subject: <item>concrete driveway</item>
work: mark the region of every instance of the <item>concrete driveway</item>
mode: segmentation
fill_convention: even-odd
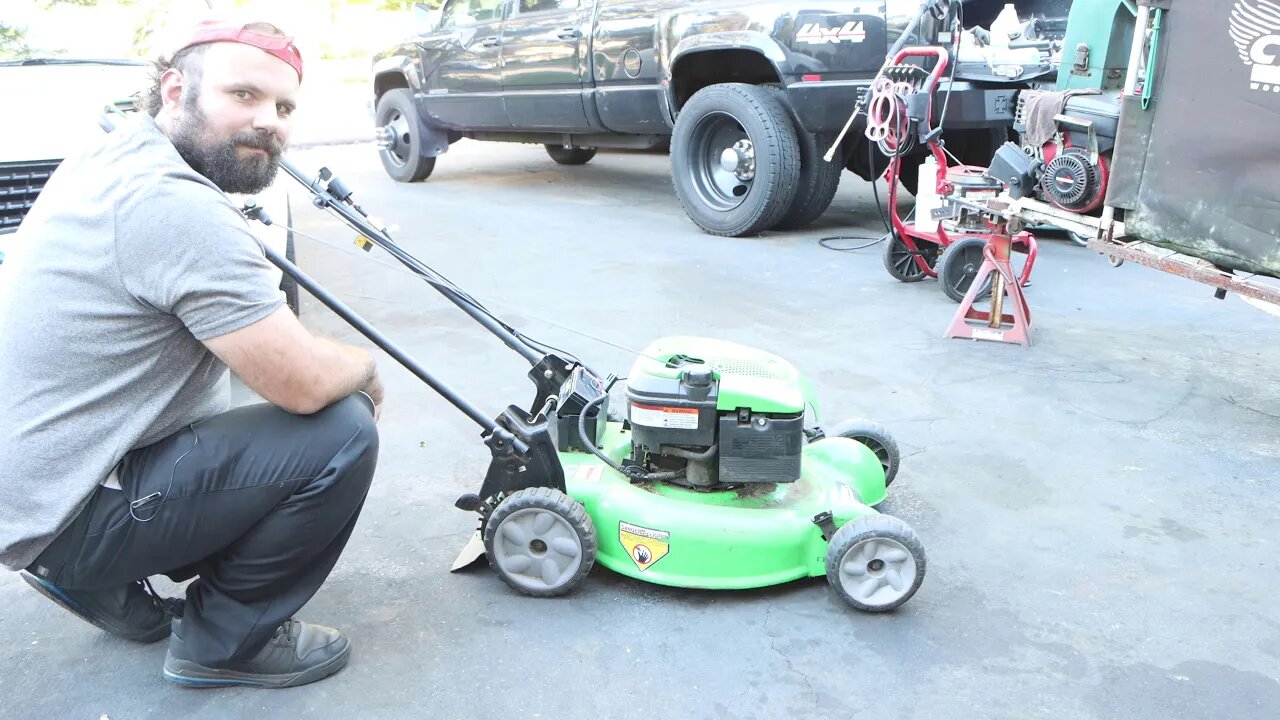
[[[294,153],[304,168],[327,164],[350,184],[365,207],[397,228],[401,243],[528,334],[623,375],[637,350],[660,335],[686,333],[731,339],[786,355],[815,382],[827,419],[870,416],[895,432],[906,456],[885,510],[912,524],[929,552],[928,576],[916,597],[894,614],[868,615],[844,607],[821,578],[750,592],[701,592],[649,586],[598,568],[572,597],[539,601],[515,595],[486,566],[451,575],[447,567],[474,526],[472,516],[451,507],[458,494],[478,489],[488,458],[475,426],[383,355],[380,362],[389,387],[378,476],[359,528],[329,582],[300,616],[347,630],[355,646],[350,667],[325,682],[291,691],[190,691],[169,686],[159,676],[165,647],[118,643],[60,610],[8,573],[0,577],[0,716],[19,718],[636,718],[1021,718],[1082,719],[1265,718],[1280,715],[1280,621],[1276,529],[1280,524],[1280,323],[1235,298],[1216,301],[1207,287],[1135,266],[1112,270],[1101,257],[1061,240],[1045,240],[1030,298],[1038,332],[1030,349],[940,338],[955,307],[931,281],[903,286],[883,271],[879,247],[838,254],[817,245],[823,234],[881,232],[867,186],[850,175],[822,224],[807,231],[733,240],[701,234],[679,210],[662,155],[602,154],[585,167],[561,168],[539,148],[461,142],[443,158],[423,185],[396,185],[383,174],[371,145],[320,148]],[[472,401],[491,412],[532,398],[521,359],[379,251],[364,255],[338,221],[312,210],[295,214],[299,229],[324,241],[298,238],[302,265]],[[302,319],[317,330],[355,342],[355,333],[308,299]]]

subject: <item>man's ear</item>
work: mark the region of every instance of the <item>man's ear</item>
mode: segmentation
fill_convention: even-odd
[[[162,110],[169,114],[173,114],[181,108],[183,94],[188,88],[184,74],[175,68],[170,68],[162,74],[160,84],[160,95]]]

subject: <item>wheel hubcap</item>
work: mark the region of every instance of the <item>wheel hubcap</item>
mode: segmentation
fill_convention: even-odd
[[[956,264],[959,272],[952,272],[953,277],[948,279],[956,290],[961,293],[966,293],[972,284],[985,259],[983,252],[984,245],[976,245],[962,249],[964,254],[959,258],[960,262]]]
[[[840,564],[840,578],[842,586],[849,595],[862,604],[875,607],[890,605],[906,596],[915,583],[917,568],[914,558],[904,545],[896,540],[886,537],[868,538],[852,546],[846,553]]]
[[[539,508],[524,508],[513,513],[501,521],[494,544],[495,559],[499,567],[518,584],[534,589],[543,590],[556,588],[571,580],[582,562],[583,553],[581,542],[571,524],[555,512]]]
[[[389,116],[385,124],[377,128],[375,132],[375,140],[379,148],[391,162],[398,166],[406,164],[409,160],[410,142],[410,132],[408,120],[403,114],[394,110]]]
[[[715,113],[702,118],[691,134],[690,145],[690,171],[695,189],[703,205],[720,212],[729,211],[739,206],[749,191],[756,175],[757,166],[754,145],[738,121],[726,113]]]
[[[754,148],[750,140],[744,139],[736,142],[731,147],[727,148],[721,153],[720,166],[724,172],[733,174],[736,178],[744,182],[748,182],[754,178],[755,170],[755,157]]]

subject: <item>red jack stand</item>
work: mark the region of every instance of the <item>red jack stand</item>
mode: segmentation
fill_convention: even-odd
[[[1009,261],[1014,243],[1024,243],[1031,237],[1025,232],[1020,232],[1015,236],[1009,236],[1007,227],[1002,223],[994,228],[983,251],[984,260],[950,325],[944,334],[944,338],[964,338],[1018,344],[1028,347],[1031,343],[1031,325],[1030,312],[1020,284]],[[976,310],[973,305],[991,273],[991,307],[989,311]],[[1013,314],[1002,312],[1006,295]]]

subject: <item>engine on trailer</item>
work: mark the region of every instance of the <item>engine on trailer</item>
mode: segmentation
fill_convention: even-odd
[[[799,374],[790,363],[772,354],[728,342],[697,338],[665,338],[650,345],[632,367],[626,383],[627,415],[632,435],[631,461],[645,471],[675,484],[708,489],[751,484],[795,482],[800,476],[805,401]]]
[[[1014,128],[1019,132],[1023,153],[1039,163],[1035,173],[1035,195],[1040,199],[1068,212],[1088,214],[1103,206],[1108,186],[1111,157],[1118,127],[1120,102],[1117,94],[1081,94],[1077,91],[1055,92],[1025,89],[1019,94]]]

